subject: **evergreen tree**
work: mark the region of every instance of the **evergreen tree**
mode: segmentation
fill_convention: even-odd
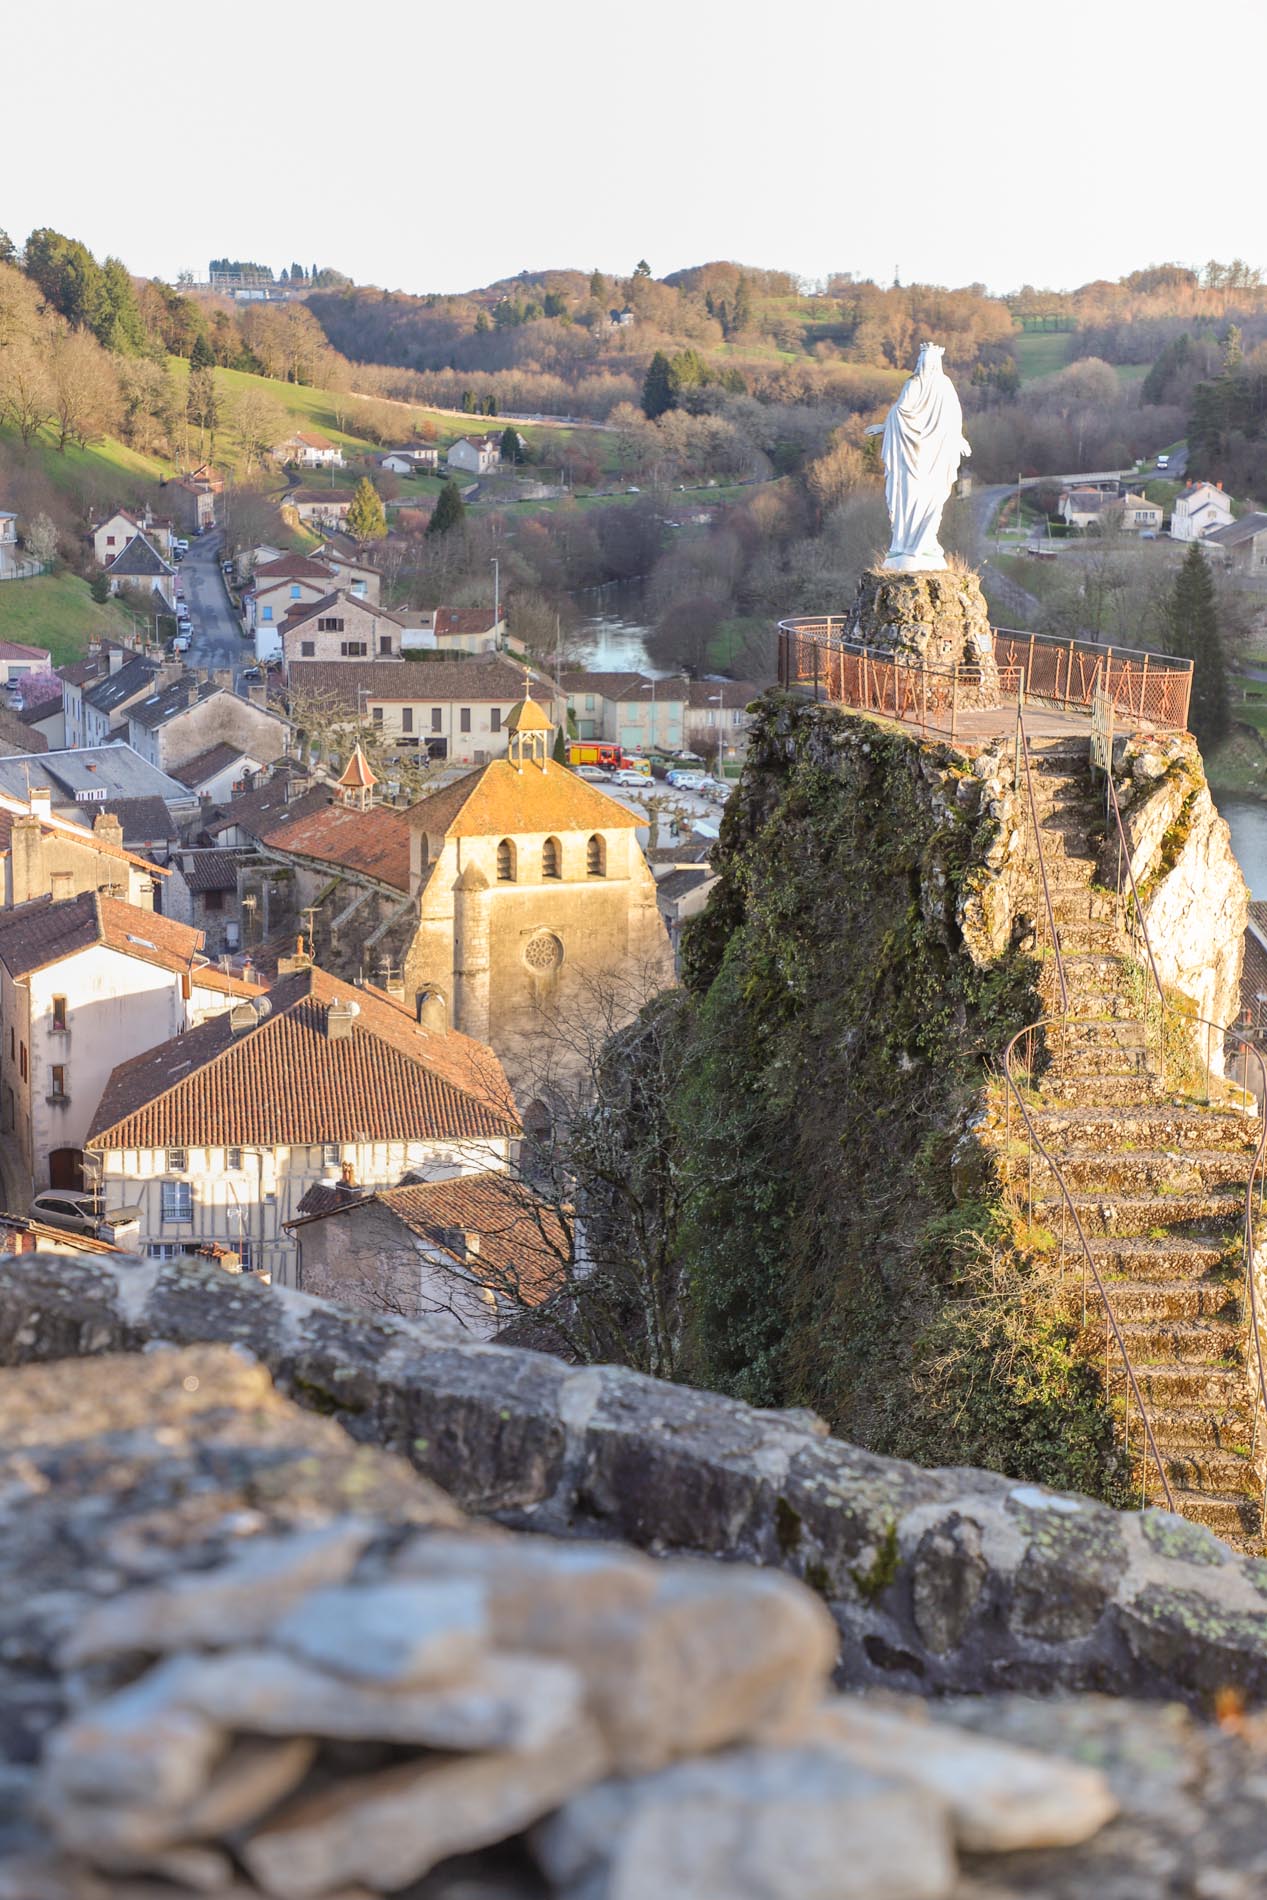
[[[279,281],[282,283],[289,283],[289,273],[287,268],[283,267],[281,272]]]
[[[556,730],[552,750],[552,759],[563,765],[567,765],[567,750],[563,727],[560,725]]]
[[[15,263],[17,256],[17,249],[9,235],[6,231],[0,228],[0,263]]]
[[[110,599],[110,591],[109,580],[105,573],[101,572],[96,575],[91,582],[90,591],[92,599],[99,604],[104,604]]]
[[[472,393],[469,389],[463,389],[461,396],[461,409],[463,413],[469,414],[474,412],[474,399]]]
[[[109,256],[100,270],[95,314],[90,320],[90,326],[103,346],[120,354],[141,355],[148,353],[150,345],[131,276],[120,259]]]
[[[443,534],[459,526],[464,522],[466,511],[459,489],[451,479],[446,479],[431,516],[426,531],[429,536]]]
[[[643,259],[636,264],[633,274],[634,278],[640,278],[645,279],[651,277],[651,269],[647,260]]]
[[[607,281],[601,272],[595,269],[591,276],[589,286],[589,296],[600,304],[604,302],[608,294]]]
[[[513,426],[507,425],[502,433],[500,441],[500,455],[503,463],[515,465],[523,464],[525,458],[521,438]]]
[[[215,367],[215,355],[204,333],[200,332],[195,338],[189,356],[190,371],[209,369]]]
[[[484,413],[491,417],[495,417],[498,413],[498,405],[496,396],[490,394],[486,399],[484,405]]]
[[[1226,664],[1211,570],[1199,542],[1193,542],[1176,578],[1169,606],[1172,652],[1194,661],[1189,727],[1203,747],[1215,746],[1227,737],[1231,725]]]
[[[381,499],[368,477],[362,477],[354,493],[347,517],[348,531],[360,546],[384,538],[387,532],[386,514]]]
[[[476,318],[474,328],[476,334],[489,334],[491,327],[486,311],[480,310]]]
[[[647,370],[642,395],[642,407],[645,417],[654,420],[676,405],[676,391],[669,359],[662,351],[655,351]]]

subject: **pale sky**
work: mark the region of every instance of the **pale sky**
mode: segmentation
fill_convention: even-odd
[[[712,0],[475,0],[215,0],[188,5],[136,0],[117,18],[89,0],[10,0],[5,19],[0,124],[0,222],[19,243],[34,226],[51,225],[144,275],[204,274],[211,255],[335,265],[359,281],[415,292],[469,289],[526,268],[571,267],[625,274],[645,255],[656,275],[722,257],[817,278],[837,269],[889,280],[1065,287],[1161,261],[1240,257],[1267,267],[1256,189],[1261,169],[1261,85],[1267,26],[1254,5],[1239,9],[1230,39],[1182,0],[1023,7],[1016,0],[743,6]]]

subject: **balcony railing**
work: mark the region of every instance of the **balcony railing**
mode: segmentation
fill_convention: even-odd
[[[998,675],[997,697],[979,666],[922,664],[850,639],[850,621],[842,616],[805,617],[779,622],[779,683],[786,688],[808,688],[819,698],[904,721],[927,731],[957,737],[965,714],[986,704],[1014,704],[1019,693],[1022,706],[1046,707],[1090,716],[1096,694],[1107,694],[1119,714],[1164,730],[1182,730],[1187,725],[1193,662],[1172,656],[1003,629],[994,632],[994,654]]]

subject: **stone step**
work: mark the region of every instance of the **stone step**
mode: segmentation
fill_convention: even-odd
[[[1127,1349],[1132,1355],[1132,1367],[1146,1405],[1152,1410],[1199,1407],[1217,1416],[1225,1416],[1239,1408],[1247,1417],[1250,1404],[1250,1390],[1244,1368],[1239,1364],[1228,1366],[1194,1363],[1144,1364],[1135,1356],[1135,1340],[1133,1336],[1127,1340]],[[1140,1334],[1140,1342],[1145,1343],[1147,1335]]]
[[[1142,1323],[1212,1319],[1221,1315],[1240,1324],[1239,1290],[1235,1285],[1214,1281],[1177,1278],[1169,1282],[1158,1280],[1106,1280],[1106,1292],[1119,1325],[1129,1322]]]
[[[1098,1046],[1064,1049],[1052,1055],[1049,1073],[1057,1081],[1131,1081],[1137,1086],[1151,1079],[1160,1083],[1161,1078],[1151,1076],[1147,1047],[1119,1047],[1109,1052]]]
[[[1172,1151],[1191,1152],[1206,1157],[1217,1151],[1252,1156],[1261,1129],[1257,1118],[1220,1107],[1167,1103],[1130,1109],[1097,1104],[1080,1107],[1031,1110],[1040,1138],[1055,1150],[1067,1141],[1069,1147],[1087,1150],[1113,1145],[1120,1151],[1129,1145],[1143,1152]]]
[[[1135,1281],[1151,1279],[1161,1283],[1216,1274],[1222,1271],[1234,1271],[1239,1286],[1240,1263],[1234,1256],[1229,1260],[1227,1236],[1222,1234],[1217,1238],[1166,1235],[1162,1238],[1121,1234],[1095,1239],[1090,1250],[1101,1273],[1128,1277]]]
[[[1093,1240],[1139,1238],[1182,1228],[1203,1233],[1213,1232],[1224,1234],[1238,1224],[1244,1208],[1244,1195],[1195,1193],[1185,1196],[1131,1195],[1111,1192],[1100,1194],[1072,1194],[1073,1205],[1087,1237]],[[1066,1205],[1054,1181],[1039,1186],[1036,1177],[1033,1196],[1034,1207],[1047,1227],[1059,1232],[1061,1207]]]
[[[1171,1151],[1148,1150],[1131,1147],[1061,1148],[1055,1135],[1045,1138],[1068,1190],[1076,1194],[1172,1197],[1239,1189],[1238,1208],[1242,1206],[1252,1161],[1250,1151],[1226,1149]],[[1055,1189],[1055,1175],[1040,1155],[1034,1157],[1035,1192],[1047,1200]]]
[[[1143,1073],[1114,1075],[1098,1074],[1064,1074],[1048,1071],[1041,1077],[1039,1107],[1048,1110],[1078,1110],[1086,1107],[1107,1108],[1118,1105],[1130,1109],[1141,1109],[1166,1100],[1171,1092],[1163,1078]]]
[[[1232,1360],[1239,1366],[1244,1344],[1244,1331],[1238,1315],[1231,1319],[1129,1320],[1118,1313],[1118,1321],[1132,1364],[1137,1371],[1153,1362],[1166,1369],[1194,1368],[1207,1372],[1225,1369],[1225,1361]]]
[[[1262,1550],[1262,1528],[1260,1504],[1256,1496],[1243,1492],[1222,1493],[1211,1491],[1191,1490],[1172,1484],[1172,1498],[1176,1514],[1190,1521],[1198,1522],[1236,1549],[1258,1555]],[[1154,1474],[1149,1487],[1150,1502],[1164,1507],[1164,1500],[1157,1497],[1154,1490],[1156,1479]]]
[[[1247,1456],[1252,1433],[1251,1412],[1248,1394],[1243,1391],[1240,1402],[1215,1412],[1199,1406],[1156,1409],[1149,1406],[1149,1421],[1157,1447],[1164,1451],[1190,1450],[1198,1454],[1214,1451],[1229,1451],[1238,1456]]]
[[[1068,919],[1060,923],[1059,936],[1062,955],[1083,953],[1124,954],[1125,946],[1114,923],[1102,919],[1073,921]]]
[[[1177,1486],[1189,1491],[1206,1491],[1229,1496],[1243,1490],[1257,1504],[1262,1488],[1246,1440],[1242,1451],[1216,1447],[1196,1447],[1180,1450],[1159,1446],[1161,1458],[1172,1487]]]

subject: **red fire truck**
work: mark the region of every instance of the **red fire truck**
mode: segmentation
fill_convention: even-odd
[[[569,766],[592,765],[608,771],[627,770],[650,776],[650,761],[628,753],[618,743],[596,740],[568,741],[567,748],[567,762]]]

